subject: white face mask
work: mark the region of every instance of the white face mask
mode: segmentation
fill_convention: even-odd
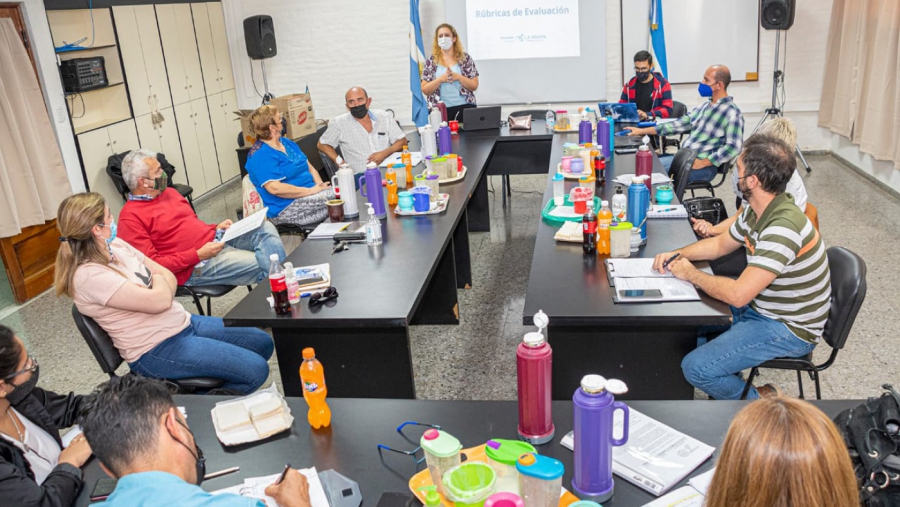
[[[443,50],[448,50],[452,48],[453,46],[453,42],[452,37],[442,37],[438,38],[438,43],[439,47]]]

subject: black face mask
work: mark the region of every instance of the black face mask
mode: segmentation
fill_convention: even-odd
[[[350,107],[349,110],[352,116],[358,119],[361,119],[365,117],[368,111],[366,104],[362,104],[356,106]]]
[[[203,481],[206,474],[205,458],[201,449],[196,442],[196,438],[188,427],[178,419],[175,419],[178,423],[185,427],[194,439],[194,445],[196,452],[193,451],[178,439],[174,439],[177,441],[188,450],[195,459],[195,466],[196,480],[195,484],[199,486]]]
[[[164,171],[160,176],[154,179],[154,185],[153,189],[162,192],[167,188],[167,183],[168,179],[166,174]]]
[[[650,75],[650,71],[645,71],[647,72],[636,72],[636,76],[638,81],[640,82],[644,82]]]
[[[14,385],[14,389],[5,398],[14,406],[20,403],[31,394],[38,381],[39,375],[39,364],[31,374],[30,379],[19,385]]]

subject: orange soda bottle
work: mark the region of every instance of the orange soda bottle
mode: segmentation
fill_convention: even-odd
[[[405,165],[406,171],[406,189],[413,189],[414,179],[412,173],[412,165],[411,161],[412,159],[411,154],[408,149],[408,145],[403,145],[403,150],[401,156],[401,162]]]
[[[597,216],[598,230],[598,234],[597,249],[598,255],[609,254],[611,253],[610,244],[610,228],[613,218],[613,216],[607,200],[602,201],[601,209]]]
[[[303,362],[300,367],[299,373],[303,387],[303,395],[309,407],[308,416],[308,422],[313,428],[317,429],[330,426],[331,412],[326,402],[327,391],[325,382],[323,365],[315,357],[314,348],[308,347],[302,350]]]
[[[398,204],[398,193],[397,176],[392,166],[389,165],[386,172],[385,176],[387,183],[388,197],[387,199],[388,205],[392,206]]]

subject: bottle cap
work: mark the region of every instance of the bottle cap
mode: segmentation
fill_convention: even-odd
[[[425,432],[419,444],[428,452],[438,457],[449,457],[459,453],[462,447],[458,439],[443,431],[432,429]]]
[[[441,127],[447,127],[448,125],[449,124],[445,121],[442,121],[440,124]]]
[[[408,150],[408,145],[403,145],[403,150]]]
[[[649,178],[649,176],[645,175],[642,175],[638,176],[634,176],[632,179],[632,184],[640,185],[644,185],[644,180]]]
[[[609,205],[609,201],[605,200],[602,200],[601,203],[601,205],[605,207]]]
[[[518,463],[524,466],[529,466],[534,464],[536,460],[534,453],[526,453],[521,455],[518,459]]]
[[[438,438],[439,436],[439,431],[435,429],[429,429],[424,433],[423,437],[427,440],[434,440]]]
[[[564,466],[560,461],[546,456],[539,455],[532,453],[521,455],[516,466],[518,472],[526,476],[546,481],[558,479],[564,474]]]
[[[271,261],[277,261],[279,260],[277,252],[269,255],[269,257]]]
[[[549,324],[549,318],[546,313],[540,310],[533,316],[533,322],[536,327],[541,331],[546,328]]]
[[[305,359],[311,359],[315,357],[315,355],[314,348],[310,347],[307,347],[302,350],[302,357]]]
[[[627,393],[628,391],[627,385],[623,381],[616,379],[608,379],[606,385],[606,390],[615,395],[619,395]]]
[[[645,146],[650,142],[650,140],[649,136],[645,135],[644,137],[643,135],[642,141]]]
[[[538,332],[530,332],[525,334],[523,340],[525,344],[531,347],[536,347],[544,343],[544,337],[542,333]]]
[[[586,392],[592,394],[599,393],[605,390],[607,381],[602,375],[591,374],[583,377],[581,384],[582,389]]]
[[[616,189],[616,193],[619,194],[623,194],[623,191],[621,187],[617,185]]]
[[[437,492],[437,488],[434,484],[429,486],[423,486],[417,489],[422,492],[425,499],[425,505],[429,507],[437,506],[441,504],[440,496]]]
[[[293,266],[291,262],[286,262],[282,264],[286,272],[293,272]]]
[[[536,452],[535,447],[528,443],[517,440],[493,439],[487,442],[485,450],[485,454],[492,460],[506,465],[515,467],[518,458],[524,454]]]
[[[552,180],[555,181],[559,181],[564,180],[564,178],[563,174],[559,173],[557,173],[553,176]]]
[[[367,169],[377,169],[377,164],[376,164],[373,162],[369,162],[366,166]]]

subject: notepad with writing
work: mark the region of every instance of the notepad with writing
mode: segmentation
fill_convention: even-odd
[[[687,212],[683,205],[653,205],[651,210],[649,210],[647,216],[652,219],[655,218],[687,218],[688,216]]]
[[[609,278],[670,278],[675,277],[670,272],[660,273],[652,268],[654,258],[613,258],[605,261]]]

